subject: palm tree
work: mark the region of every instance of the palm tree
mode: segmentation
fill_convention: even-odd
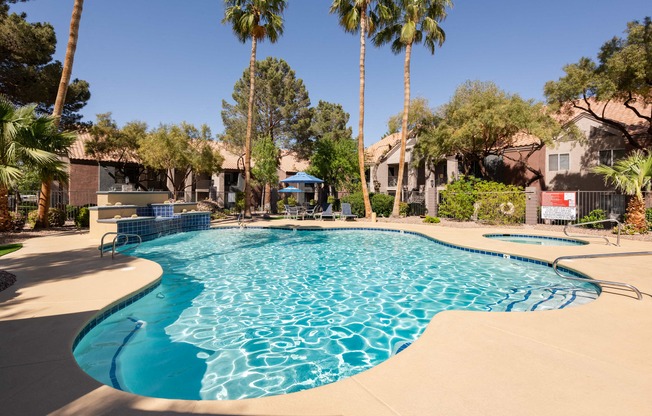
[[[75,55],[84,0],[75,0],[71,17],[69,38],[63,67],[62,74],[52,115],[54,119],[55,126],[58,127],[63,110],[72,73],[73,64]],[[46,175],[42,178],[41,191],[39,200],[37,226],[48,227],[47,213],[49,208],[52,176]]]
[[[29,128],[24,133],[28,141],[37,145],[39,149],[45,151],[61,156],[67,155],[67,151],[74,142],[77,134],[68,132],[60,132],[57,125],[57,120],[54,116],[44,115],[37,115],[33,119]],[[39,195],[38,208],[39,217],[35,225],[36,227],[47,228],[49,224],[48,214],[51,189],[50,185],[53,181],[57,181],[61,183],[67,183],[68,179],[68,174],[67,165],[58,158],[54,163],[43,165],[37,164],[32,167],[37,173],[42,182],[41,191]],[[42,186],[45,184],[49,186]]]
[[[397,54],[405,50],[404,71],[404,105],[401,134],[401,143],[397,189],[393,209],[392,216],[398,216],[399,212],[405,165],[405,154],[407,137],[410,96],[410,67],[412,48],[413,44],[423,43],[430,52],[434,54],[436,46],[442,46],[445,40],[445,33],[439,23],[444,20],[447,15],[446,9],[452,7],[452,0],[383,0],[386,6],[391,9],[392,20],[385,20],[382,27],[372,40],[377,47],[391,42],[391,50]]]
[[[287,4],[287,0],[225,0],[226,7],[224,18],[221,23],[231,23],[234,34],[243,44],[251,38],[251,52],[249,68],[250,84],[248,107],[248,116],[245,143],[245,198],[244,217],[251,217],[251,163],[254,95],[255,91],[255,67],[257,43],[266,39],[274,44],[283,33],[283,23],[282,14]]]
[[[359,69],[360,73],[359,100],[358,148],[358,160],[363,197],[365,209],[365,216],[369,219],[372,211],[366,179],[365,170],[364,133],[365,63],[366,47],[366,37],[373,33],[377,21],[384,16],[385,9],[378,2],[378,0],[333,0],[330,10],[331,13],[338,13],[340,24],[346,32],[355,33],[359,31],[360,37],[360,48]],[[371,8],[374,2],[375,7]]]
[[[7,231],[11,229],[11,220],[9,216],[8,197],[8,191],[22,175],[24,166],[28,164],[35,167],[52,168],[58,161],[57,156],[40,148],[41,143],[35,140],[31,130],[35,119],[34,110],[35,106],[27,106],[16,108],[4,98],[0,98],[0,231]]]
[[[636,232],[646,232],[648,229],[645,213],[645,203],[642,191],[645,188],[649,188],[652,182],[652,155],[646,155],[641,151],[637,151],[630,156],[615,163],[614,166],[600,165],[594,168],[593,171],[604,176],[605,183],[611,182],[615,187],[624,193],[632,196],[628,203],[627,209],[626,224],[632,227]]]

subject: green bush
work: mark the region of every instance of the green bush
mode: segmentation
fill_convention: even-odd
[[[286,204],[284,200],[283,199],[279,199],[277,202],[277,213],[282,214],[285,212],[285,206]]]
[[[516,224],[524,222],[525,214],[526,200],[522,188],[511,185],[506,185],[501,183],[488,181],[478,181],[474,187],[476,194],[476,203],[479,204],[476,218],[480,221],[495,224]]]
[[[31,226],[32,228],[35,225],[38,218],[38,211],[36,210],[31,210],[33,211],[29,211],[27,215],[27,224]]]
[[[380,194],[374,194],[371,198],[372,211],[376,213],[380,217],[388,217],[391,215],[394,202],[394,196],[378,193]]]
[[[399,215],[402,217],[406,217],[409,215],[410,211],[410,206],[405,202],[400,202],[399,205]]]
[[[434,217],[426,215],[426,216],[423,221],[425,223],[440,223],[441,221],[439,217]]]
[[[442,193],[442,200],[438,211],[441,216],[448,218],[464,221],[470,220],[474,213],[474,203],[476,199],[474,188],[475,183],[479,182],[479,180],[471,176],[469,177],[462,177],[458,180],[448,184],[446,188]]]
[[[88,208],[86,207],[81,207],[75,218],[75,225],[78,227],[83,228],[87,228],[89,227],[90,219],[90,212]]]
[[[345,203],[349,203],[351,206],[352,213],[356,215],[360,218],[365,217],[365,213],[364,200],[362,192],[357,192],[341,198],[341,202]]]
[[[64,225],[66,220],[66,213],[62,209],[56,208],[50,208],[48,211],[48,222],[50,227],[60,227]]]
[[[651,231],[652,229],[652,208],[647,208],[646,211],[646,218],[648,225],[648,227]]]
[[[471,177],[462,177],[461,179],[448,185],[446,190],[442,191],[442,201],[439,207],[439,214],[444,217],[465,221],[471,220],[476,214],[478,221],[496,224],[507,224],[522,223],[524,219],[526,202],[522,188],[491,181],[484,181]]]
[[[20,212],[10,212],[10,215],[12,223],[12,227],[13,231],[18,232],[22,230],[23,230],[26,220],[25,216]]]
[[[593,210],[587,215],[578,220],[579,223],[583,223],[596,221],[605,220],[606,218],[606,212],[600,209]],[[605,225],[601,224],[591,224],[585,227],[591,228],[598,229],[603,229]]]
[[[245,206],[245,197],[244,192],[237,192],[236,194],[236,198],[235,209],[239,212],[243,211]]]

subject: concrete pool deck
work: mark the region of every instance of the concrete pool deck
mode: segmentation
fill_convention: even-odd
[[[638,287],[645,295],[641,302],[629,291],[604,287],[599,299],[587,305],[555,311],[506,313],[450,311],[437,314],[419,340],[399,355],[367,371],[333,384],[289,395],[238,401],[187,401],[150,398],[119,391],[95,381],[78,367],[71,352],[73,340],[82,327],[100,310],[159,279],[162,269],[152,262],[123,256],[99,258],[96,243],[85,234],[28,239],[23,249],[0,258],[0,268],[17,275],[18,283],[0,293],[0,402],[2,415],[141,415],[403,415],[652,415],[652,256],[580,260],[563,263],[594,278],[628,282]],[[620,247],[607,246],[595,238],[588,246],[532,246],[486,239],[482,234],[504,231],[499,228],[447,228],[430,225],[327,221],[271,221],[261,226],[374,227],[415,231],[457,245],[518,255],[549,261],[563,255],[639,251],[652,251],[652,243],[622,239]],[[562,237],[560,233],[530,231],[526,233]]]

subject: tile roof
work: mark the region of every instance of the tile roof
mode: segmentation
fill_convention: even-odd
[[[588,102],[592,110],[598,115],[608,119],[614,120],[626,126],[631,135],[646,134],[649,124],[642,118],[637,116],[635,112],[625,106],[622,101],[606,101],[601,102],[597,101],[593,98],[589,98]],[[567,122],[575,120],[576,118],[584,116],[594,118],[594,117],[582,110],[574,107],[569,103],[563,106],[559,114],[560,121]],[[630,103],[638,112],[649,117],[652,112],[652,105],[646,104],[640,100]],[[586,103],[582,100],[578,100],[573,102],[583,107],[588,107]]]
[[[381,159],[385,155],[398,144],[400,143],[401,137],[400,131],[389,135],[385,137],[379,141],[371,145],[365,149],[365,159],[367,164],[377,164]]]
[[[294,152],[287,151],[283,151],[281,157],[280,166],[280,170],[284,172],[296,172],[305,171],[310,165],[309,161],[305,160],[301,160],[297,158]]]

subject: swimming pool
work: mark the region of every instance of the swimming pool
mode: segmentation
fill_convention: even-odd
[[[165,273],[161,283],[148,294],[101,319],[78,340],[73,352],[80,366],[94,378],[112,387],[147,396],[183,399],[239,399],[289,393],[327,384],[364,371],[388,359],[397,346],[416,340],[436,313],[456,309],[483,311],[526,311],[564,308],[590,302],[599,295],[594,285],[561,279],[547,266],[494,255],[484,255],[454,248],[416,234],[362,230],[339,230],[317,231],[248,228],[212,230],[175,235],[144,243],[134,254],[161,263]]]
[[[552,246],[572,246],[585,245],[589,244],[588,242],[581,240],[569,238],[565,238],[544,236],[521,234],[485,234],[484,237],[503,241],[521,244]]]

